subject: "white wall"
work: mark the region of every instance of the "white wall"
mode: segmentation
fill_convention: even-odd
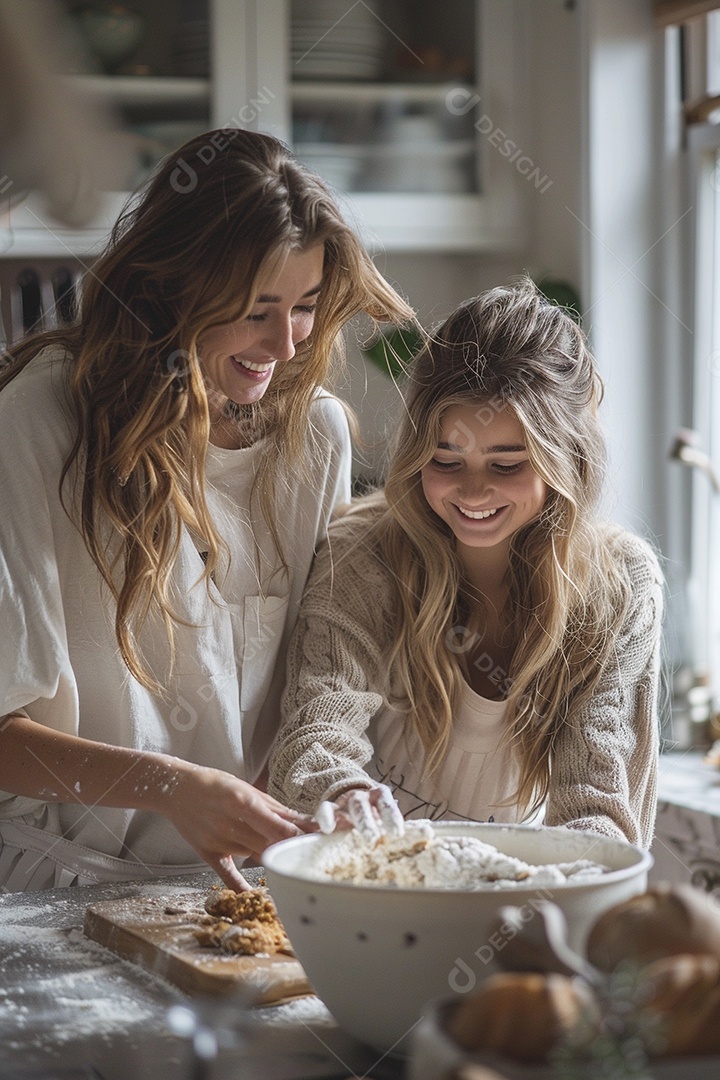
[[[657,295],[658,199],[657,147],[655,117],[655,44],[650,0],[605,0],[600,4],[585,0],[581,5],[584,81],[587,97],[585,112],[587,126],[583,140],[586,157],[586,202],[582,214],[587,326],[606,386],[605,417],[609,434],[613,482],[616,494],[615,517],[636,529],[658,531],[660,523],[658,477],[667,439],[662,423],[660,373],[653,365],[659,341],[656,332],[662,313],[662,302]]]
[[[581,79],[580,14],[575,6],[567,4],[566,0],[523,0],[523,8],[527,16],[528,96],[527,135],[529,154],[553,184],[543,192],[530,191],[530,233],[529,256],[534,277],[548,276],[567,280],[580,288],[581,278],[582,203],[583,163],[581,137],[583,129]]]

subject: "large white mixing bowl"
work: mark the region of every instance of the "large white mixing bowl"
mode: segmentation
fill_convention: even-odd
[[[406,1038],[418,1020],[424,1005],[431,999],[470,991],[495,968],[495,959],[514,931],[499,929],[498,908],[508,904],[520,906],[529,921],[541,902],[549,900],[561,907],[568,921],[568,943],[582,953],[589,928],[603,911],[645,890],[652,856],[627,842],[558,827],[442,822],[434,825],[437,834],[473,836],[532,864],[566,862],[587,857],[610,868],[598,878],[572,881],[550,888],[414,889],[357,885],[313,879],[311,862],[320,847],[337,840],[317,833],[290,839],[267,848],[262,858],[270,890],[295,951],[316,993],[347,1032],[383,1051],[406,1052]]]

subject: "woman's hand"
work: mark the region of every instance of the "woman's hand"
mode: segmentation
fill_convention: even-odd
[[[103,744],[46,728],[21,713],[0,718],[3,739],[0,760],[0,790],[43,801],[78,803],[92,809],[95,805],[154,811],[167,818],[229,888],[241,891],[250,887],[237,870],[231,857],[258,857],[269,844],[317,829],[309,817],[287,808],[262,791],[224,771],[191,763],[169,755]]]
[[[330,833],[338,829],[356,828],[363,838],[369,842],[374,842],[384,835],[394,837],[403,835],[405,826],[400,809],[390,790],[386,785],[378,784],[369,790],[362,788],[352,789],[343,793],[333,802],[322,802],[315,813],[315,820],[323,833]]]
[[[271,844],[306,832],[315,831],[317,827],[309,817],[287,808],[266,793],[224,771],[178,761],[177,782],[171,785],[159,810],[218,875],[227,887],[240,891],[251,888],[234,865],[233,856],[259,858],[264,849]]]

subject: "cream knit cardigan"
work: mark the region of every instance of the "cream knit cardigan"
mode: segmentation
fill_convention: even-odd
[[[394,578],[364,540],[352,518],[333,523],[329,537],[316,558],[288,655],[287,683],[283,699],[283,721],[270,763],[270,792],[281,801],[308,813],[349,786],[371,787],[374,783],[364,768],[372,761],[373,747],[366,732],[371,718],[387,705],[387,665],[392,607],[398,603]],[[559,731],[551,771],[551,784],[545,812],[545,824],[567,826],[624,838],[648,848],[654,829],[659,731],[657,712],[660,640],[663,605],[663,582],[658,562],[648,543],[613,526],[607,538],[615,559],[625,562],[633,587],[631,604],[595,694]]]

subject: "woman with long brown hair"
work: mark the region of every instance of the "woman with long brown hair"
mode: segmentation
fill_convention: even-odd
[[[505,821],[537,820],[605,833],[649,846],[654,826],[658,740],[657,693],[663,594],[659,563],[647,542],[602,519],[598,512],[604,477],[604,441],[597,414],[603,388],[584,335],[567,312],[545,300],[528,279],[467,301],[450,315],[410,366],[405,403],[383,493],[368,496],[333,524],[309,582],[291,648],[282,729],[271,762],[269,791],[289,805],[327,819],[328,828],[349,818],[371,833],[394,823],[387,787],[405,816]]]
[[[85,276],[77,324],[23,341],[0,376],[0,623],[0,884],[6,891],[197,870],[199,854],[233,888],[245,887],[232,858],[258,854],[266,844],[307,828],[307,821],[261,791],[267,756],[278,724],[285,651],[314,553],[335,508],[349,498],[349,432],[344,408],[322,388],[342,354],[340,331],[348,319],[362,311],[379,320],[407,321],[412,311],[379,274],[323,184],[270,136],[238,130],[211,132],[190,141],[165,163],[118,221],[107,248]]]

